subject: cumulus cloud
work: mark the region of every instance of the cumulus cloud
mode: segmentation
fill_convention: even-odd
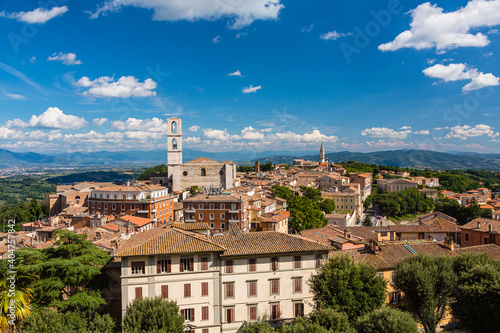
[[[97,118],[93,119],[93,125],[97,127],[100,127],[105,124],[108,120],[107,118]]]
[[[494,128],[488,125],[480,124],[473,127],[468,125],[460,126],[455,126],[450,128],[450,133],[446,135],[446,138],[458,138],[465,141],[468,137],[472,137],[487,136],[493,139],[499,136],[500,134],[494,131]]]
[[[19,119],[10,120],[6,122],[5,126],[11,128],[44,128],[67,129],[79,129],[84,127],[88,125],[88,123],[82,116],[81,118],[73,115],[67,115],[63,113],[63,111],[56,107],[49,107],[46,111],[39,116],[33,115],[29,121],[30,122],[25,122]]]
[[[71,143],[78,143],[82,142],[93,143],[112,142],[116,142],[116,143],[120,142],[125,138],[125,134],[120,132],[98,133],[92,130],[86,133],[68,134],[64,135],[64,141]]]
[[[404,139],[408,137],[408,134],[412,134],[410,129],[403,129],[403,127],[401,131],[396,131],[396,130],[385,127],[371,127],[373,128],[366,129],[361,132],[361,135],[366,136],[383,138],[387,138]],[[406,127],[408,126],[403,126]]]
[[[161,119],[155,117],[151,119],[143,119],[129,118],[125,121],[112,121],[110,126],[118,130],[125,131],[141,131],[162,132],[166,132],[168,127],[166,122]]]
[[[203,131],[206,138],[211,139],[219,140],[224,141],[229,140],[231,136],[227,131],[226,129],[222,130],[214,129],[209,129],[204,129]]]
[[[197,144],[201,142],[201,139],[198,137],[187,137],[183,139],[183,142],[186,144]]]
[[[49,132],[44,132],[40,130],[35,130],[37,131],[33,131],[25,133],[27,139],[36,140],[41,140],[48,141],[59,140],[63,138],[63,136],[60,131],[61,130],[53,130]]]
[[[265,134],[264,134],[259,131],[255,129],[251,126],[247,126],[249,127],[245,127],[241,132],[241,136],[240,134],[241,139],[254,140],[258,140],[263,139],[265,138]]]
[[[201,129],[201,127],[197,125],[194,125],[188,128],[188,130],[192,132],[196,132]]]
[[[0,127],[0,139],[15,139],[22,138],[24,135],[22,131],[17,130],[13,130],[7,127],[1,126]]]
[[[82,64],[82,60],[76,60],[76,54],[72,53],[67,53],[59,52],[58,54],[54,53],[46,59],[49,61],[61,61],[63,64],[68,65],[77,65]]]
[[[243,77],[243,76],[239,70],[235,70],[237,71],[227,74],[227,76],[234,76]]]
[[[428,2],[422,4],[410,11],[412,19],[410,23],[410,29],[401,33],[391,42],[379,45],[379,50],[384,51],[394,51],[402,48],[427,49],[435,47],[438,52],[453,48],[462,47],[483,47],[489,44],[490,41],[486,35],[480,32],[475,32],[478,28],[488,28],[500,24],[500,0],[470,0],[465,7],[452,12],[445,13],[443,9]]]
[[[465,85],[462,89],[463,92],[466,92],[483,88],[487,86],[495,86],[499,85],[499,78],[490,73],[485,74],[474,68],[470,68],[465,64],[460,63],[445,65],[438,64],[423,70],[424,74],[429,77],[441,79],[445,82],[463,80],[471,80],[471,82]]]
[[[122,6],[131,6],[153,10],[153,20],[162,21],[172,21],[185,20],[189,21],[204,20],[217,20],[223,17],[230,18],[230,28],[235,29],[239,29],[249,25],[254,21],[259,20],[264,20],[277,19],[280,11],[284,6],[279,0],[261,0],[245,1],[223,0],[207,0],[203,1],[193,0],[185,0],[181,1],[171,0],[108,0],[100,7],[94,13],[90,13],[92,18],[96,18],[107,13],[119,11]]]
[[[335,30],[322,34],[320,37],[321,39],[326,40],[336,40],[342,37],[349,36],[353,35],[354,34],[350,32],[348,33],[340,33]]]
[[[413,132],[413,134],[424,135],[430,135],[430,131],[428,130],[421,130]]]
[[[254,87],[251,85],[248,87],[246,87],[242,89],[242,92],[246,94],[251,93],[255,93],[259,90],[262,89],[261,85]]]
[[[302,142],[306,142],[310,143],[315,142],[317,143],[322,142],[338,142],[338,136],[330,136],[320,133],[319,129],[315,129],[310,133],[299,134],[289,131],[275,133],[270,135],[271,137],[281,141]]]
[[[32,11],[25,12],[23,11],[20,12],[8,13],[4,11],[0,12],[0,17],[4,17],[18,20],[19,21],[33,24],[38,23],[45,23],[50,20],[54,18],[62,15],[69,10],[67,6],[63,6],[61,7],[54,7],[49,10],[40,7]]]
[[[141,97],[154,96],[157,94],[154,90],[157,86],[156,82],[149,78],[142,83],[138,79],[133,76],[123,76],[115,82],[113,78],[105,76],[100,77],[94,80],[90,80],[89,78],[84,76],[75,83],[76,86],[89,89],[82,94],[87,95],[91,95],[98,98],[115,97],[125,98],[132,97]]]

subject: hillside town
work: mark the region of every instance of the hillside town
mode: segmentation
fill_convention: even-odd
[[[388,306],[397,307],[402,300],[402,292],[395,287],[393,280],[398,261],[418,255],[458,257],[463,253],[486,254],[496,261],[500,261],[500,198],[485,187],[460,193],[440,189],[439,178],[411,177],[409,173],[381,170],[376,174],[365,172],[349,172],[339,164],[326,160],[324,145],[320,147],[318,161],[295,160],[291,166],[275,165],[265,171],[257,160],[251,172],[238,172],[236,164],[231,161],[217,161],[203,157],[184,162],[182,156],[183,140],[182,119],[174,117],[167,120],[167,173],[152,173],[149,180],[138,180],[119,183],[90,181],[57,186],[56,192],[48,195],[49,213],[47,218],[23,224],[21,230],[15,233],[16,249],[44,249],[57,245],[61,229],[86,237],[95,247],[108,253],[112,259],[103,266],[103,271],[115,280],[115,287],[102,289],[105,304],[100,309],[120,323],[133,300],[159,296],[164,299],[175,300],[184,319],[185,332],[213,333],[218,332],[240,332],[245,323],[258,321],[265,317],[273,328],[289,324],[296,318],[307,316],[314,310],[316,299],[308,281],[333,257],[344,255],[359,263],[371,265],[386,282],[388,288],[385,301]],[[465,207],[477,204],[482,211],[491,211],[491,218],[478,217],[463,224],[457,223],[457,218],[438,211],[420,212],[414,220],[396,224],[377,210],[377,206],[367,201],[374,193],[399,193],[412,189],[435,204],[445,197]],[[291,198],[278,191],[287,191],[295,198],[318,195],[319,204],[330,203],[329,207],[320,212],[319,223],[298,225],[299,218],[291,204]],[[447,310],[437,325],[442,329],[456,326],[458,320]],[[2,259],[9,259],[8,233],[0,233],[0,254]]]

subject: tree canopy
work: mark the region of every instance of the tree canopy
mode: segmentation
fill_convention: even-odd
[[[376,204],[382,214],[390,216],[400,216],[404,215],[429,212],[434,208],[434,203],[432,198],[428,198],[425,194],[421,193],[415,188],[411,188],[404,191],[388,193],[379,193],[374,196],[372,202]]]
[[[166,164],[161,164],[147,169],[137,178],[140,180],[149,180],[152,173],[166,173],[168,170],[168,168]]]
[[[338,255],[333,257],[324,265],[319,270],[316,275],[311,276],[309,284],[314,295],[314,299],[319,306],[331,308],[339,312],[344,312],[348,317],[350,322],[354,323],[358,317],[380,307],[384,304],[387,290],[386,282],[383,278],[378,276],[375,268],[365,264],[356,264],[351,257],[344,255]]]
[[[116,324],[112,318],[108,315],[100,315],[96,313],[86,316],[79,312],[59,312],[49,309],[44,309],[32,314],[27,318],[23,322],[20,332],[25,333],[103,333],[116,333]]]
[[[146,299],[137,298],[127,306],[125,314],[122,323],[123,333],[180,333],[184,332],[184,320],[175,301],[165,300],[158,296],[154,298],[144,298]]]
[[[356,327],[358,333],[399,333],[403,332],[408,333],[419,333],[417,324],[410,313],[387,307],[382,309],[374,311],[358,319]]]

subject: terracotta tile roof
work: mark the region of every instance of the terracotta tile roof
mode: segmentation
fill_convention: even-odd
[[[266,254],[277,254],[288,253],[309,252],[328,251],[333,248],[317,243],[302,237],[273,231],[261,231],[263,232],[245,233],[241,233],[237,235],[217,235],[210,238],[213,242],[218,244],[226,249],[221,256],[261,255]]]
[[[339,244],[344,244],[348,242],[356,243],[364,241],[361,237],[353,236],[350,238],[344,236],[344,231],[329,225],[322,228],[308,229],[301,231],[300,234],[304,237],[309,239],[323,244],[328,245],[332,242]]]
[[[203,157],[199,157],[197,158],[184,163],[182,164],[222,164],[221,162],[215,161],[215,160]]]
[[[500,220],[491,219],[483,218],[478,218],[464,225],[460,226],[461,229],[473,230],[476,231],[485,232],[489,232],[490,225],[491,225],[493,233],[500,234]],[[479,229],[478,226],[478,221],[479,223]]]
[[[111,186],[107,186],[96,189],[95,191],[112,191],[133,192],[146,192],[158,190],[166,190],[167,188],[163,186],[157,185],[150,185],[136,186],[130,185],[132,186],[120,185],[113,185]]]
[[[494,209],[494,207],[490,205],[487,204],[485,205],[480,206],[481,209]]]
[[[128,215],[124,215],[122,216],[116,217],[115,220],[123,220],[131,223],[138,227],[141,227],[147,224],[155,222],[152,219],[135,216]]]
[[[117,231],[119,230],[119,226],[113,223],[109,223],[105,224],[101,226],[100,227],[105,229],[113,231]]]
[[[487,245],[482,245],[474,246],[459,248],[454,251],[458,253],[459,254],[465,253],[469,253],[478,254],[485,253],[489,255],[494,259],[498,261],[500,261],[500,246],[499,246],[495,244],[485,244]]]
[[[365,226],[361,227],[346,227],[345,230],[346,230],[352,235],[363,238],[365,241],[369,241],[370,239],[377,240],[377,232],[387,232],[391,231],[388,226],[374,227],[368,227]]]
[[[444,247],[443,245],[436,242],[427,242],[417,243],[407,242],[403,243],[380,245],[380,251],[376,253],[376,254],[364,248],[348,250],[342,252],[352,257],[358,263],[362,262],[374,266],[379,270],[385,270],[394,269],[398,261],[407,257],[414,255],[409,249],[410,248],[418,254],[422,253],[434,256],[441,255],[457,256],[458,254]]]
[[[245,195],[230,194],[212,195],[204,194],[200,194],[188,198],[183,201],[184,202],[241,202],[246,201],[250,199],[250,197]]]
[[[441,218],[436,218],[422,222],[424,224],[416,225],[390,225],[389,228],[396,231],[397,233],[424,232],[432,233],[433,232],[447,233],[460,232],[459,227],[454,223]]]
[[[122,245],[116,255],[120,257],[150,255],[171,254],[180,254],[202,252],[221,252],[225,250],[222,246],[218,245],[201,235],[175,228],[165,227],[149,230],[139,234],[134,235]]]
[[[173,222],[172,227],[177,228],[184,230],[207,230],[210,228],[208,223],[174,223]]]
[[[290,215],[288,211],[286,211],[282,214],[281,212],[275,212],[265,213],[260,216],[257,217],[257,219],[263,222],[279,222],[288,218]]]

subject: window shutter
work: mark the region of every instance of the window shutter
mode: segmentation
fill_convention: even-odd
[[[183,309],[181,309],[181,314],[183,318],[184,320],[185,318],[185,310]]]
[[[184,272],[184,263],[185,259],[181,259],[180,266],[180,272]]]
[[[195,320],[195,312],[194,314],[195,310],[193,307],[191,310],[191,318],[190,318],[192,322]]]
[[[136,287],[135,290],[135,298],[142,298],[142,287]]]
[[[250,309],[250,320],[255,320],[257,316],[256,315],[256,307],[252,306]]]
[[[167,260],[167,273],[171,273],[171,260]]]
[[[208,306],[204,306],[203,308],[202,306],[202,320],[208,320],[209,318],[209,310]]]
[[[192,259],[190,259],[190,271],[194,271],[194,260]]]
[[[157,274],[160,274],[161,272],[161,262],[159,259],[157,262]]]
[[[168,298],[168,285],[163,285],[162,284],[161,289],[162,298]]]

